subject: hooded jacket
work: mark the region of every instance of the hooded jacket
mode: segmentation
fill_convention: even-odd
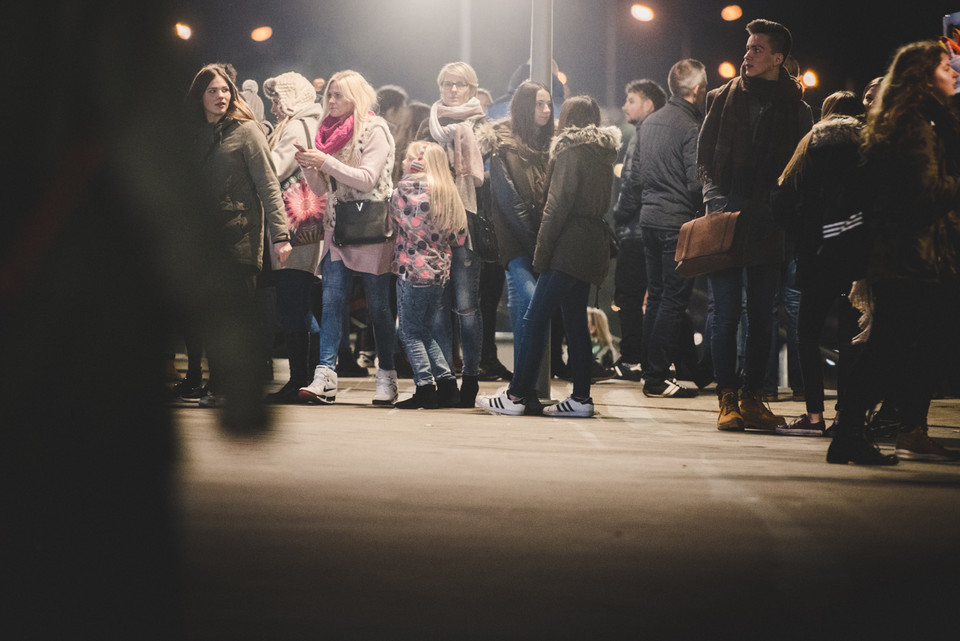
[[[570,127],[555,137],[551,144],[550,155],[553,166],[543,217],[537,239],[533,265],[536,272],[553,269],[598,286],[602,284],[609,268],[611,232],[604,218],[610,204],[614,165],[621,142],[621,131],[615,127],[600,127],[590,125],[583,128]]]

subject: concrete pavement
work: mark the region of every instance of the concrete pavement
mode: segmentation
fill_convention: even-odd
[[[478,409],[405,411],[370,406],[375,381],[342,378],[336,405],[274,407],[272,430],[257,439],[228,438],[218,427],[213,409],[174,408],[182,445],[180,481],[186,634],[191,639],[826,639],[957,638],[958,555],[960,464],[902,462],[889,469],[825,464],[826,439],[784,437],[761,432],[723,433],[715,429],[716,401],[712,391],[692,400],[646,399],[635,382],[607,381],[593,386],[599,417],[590,420],[491,416]],[[932,404],[930,433],[947,445],[960,448],[960,401],[946,400]],[[803,404],[783,401],[772,406],[779,414],[800,415]],[[565,398],[570,383],[554,381],[553,398]],[[411,379],[401,380],[401,398],[414,389]],[[480,393],[492,393],[500,384],[483,382]]]

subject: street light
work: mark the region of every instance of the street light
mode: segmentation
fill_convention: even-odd
[[[737,67],[729,62],[723,62],[720,66],[718,70],[719,75],[723,78],[728,79],[734,78],[737,74]]]
[[[801,78],[801,82],[805,88],[812,88],[818,86],[818,78],[816,74],[812,71],[809,70],[803,74]]]
[[[251,39],[255,41],[260,42],[265,41],[272,37],[272,28],[268,26],[263,26],[255,29],[251,32]]]
[[[741,7],[737,5],[728,5],[723,8],[721,12],[721,18],[726,21],[735,21],[741,18],[743,14]]]
[[[643,22],[648,22],[653,20],[655,16],[653,10],[648,6],[640,4],[634,4],[631,8],[631,14],[634,19]]]
[[[187,25],[183,23],[177,23],[175,26],[175,32],[177,36],[183,40],[187,40],[191,38],[192,34],[192,29]]]

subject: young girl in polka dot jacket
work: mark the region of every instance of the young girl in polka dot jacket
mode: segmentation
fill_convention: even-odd
[[[395,404],[400,409],[438,408],[437,385],[456,385],[455,378],[431,332],[432,323],[445,285],[450,278],[451,246],[463,244],[465,238],[466,214],[450,172],[446,152],[436,143],[415,141],[407,148],[403,165],[404,175],[394,192],[391,201],[391,209],[397,233],[393,271],[397,276],[397,301],[399,321],[399,336],[412,368],[416,387],[415,396]]]

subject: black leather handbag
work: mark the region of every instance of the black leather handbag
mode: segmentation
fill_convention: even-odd
[[[335,206],[334,244],[339,247],[355,245],[362,245],[383,243],[393,238],[394,230],[389,214],[389,210],[387,201],[356,200],[337,202]],[[331,178],[332,189],[336,191],[336,181]]]

